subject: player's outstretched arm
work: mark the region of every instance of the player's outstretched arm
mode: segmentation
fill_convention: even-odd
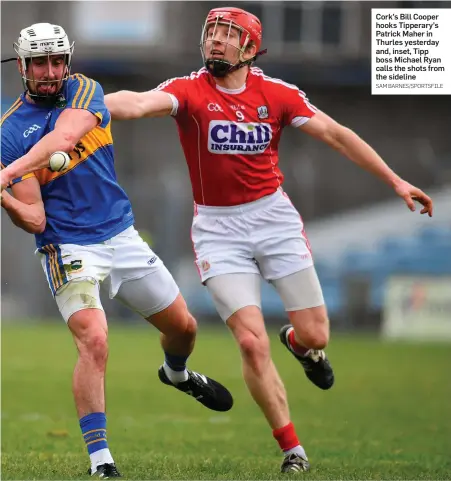
[[[2,189],[12,180],[32,172],[49,166],[49,159],[52,154],[57,151],[71,152],[74,148],[77,142],[87,133],[97,126],[99,119],[89,111],[81,109],[74,109],[68,108],[63,111],[56,122],[54,130],[50,132],[32,147],[29,152],[13,162],[0,172]]]
[[[4,190],[1,195],[1,205],[7,212],[13,223],[17,226],[29,233],[36,234],[44,232],[46,224],[46,219],[44,207],[41,195],[40,186],[36,178],[32,177],[17,183],[12,186],[13,196]]]
[[[432,199],[421,190],[400,178],[368,144],[364,141],[354,132],[348,128],[338,123],[324,113],[319,111],[309,120],[298,128],[315,138],[323,141],[333,148],[347,157],[361,167],[378,177],[392,187],[398,196],[402,197],[410,210],[415,211],[415,200],[424,205],[421,214],[427,213],[431,217],[433,213],[433,204]]]
[[[169,115],[173,112],[174,106],[171,96],[167,92],[158,91],[136,92],[124,90],[105,95],[105,104],[110,112],[113,120],[127,120],[145,117],[160,117]]]

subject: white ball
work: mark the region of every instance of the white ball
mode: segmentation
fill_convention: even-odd
[[[53,153],[50,157],[49,162],[49,169],[53,172],[62,172],[66,170],[69,166],[71,159],[67,153],[60,151],[58,151]]]

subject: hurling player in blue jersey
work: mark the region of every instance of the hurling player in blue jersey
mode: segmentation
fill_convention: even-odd
[[[90,473],[103,477],[115,477],[119,475],[107,444],[106,431],[104,380],[108,354],[107,339],[107,321],[99,298],[99,284],[106,284],[111,298],[119,299],[159,329],[165,360],[158,372],[161,381],[191,395],[211,410],[226,411],[232,407],[233,401],[227,389],[206,376],[187,370],[186,361],[193,349],[197,327],[171,274],[134,229],[134,217],[128,197],[116,180],[110,114],[105,106],[102,88],[97,82],[80,74],[69,75],[73,47],[61,26],[39,23],[22,30],[15,46],[19,70],[26,90],[4,115],[1,122],[1,187],[11,186],[12,194],[2,190],[2,206],[17,226],[36,236],[37,249],[48,283],[59,309],[73,336],[78,350],[78,357],[73,377],[73,391],[81,428],[91,461]],[[61,173],[48,170],[50,155],[56,151],[67,152],[71,158],[69,168]]]

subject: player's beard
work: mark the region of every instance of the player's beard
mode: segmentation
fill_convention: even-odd
[[[28,80],[27,85],[30,96],[35,102],[42,103],[51,103],[55,101],[61,89],[63,81],[61,80],[50,81],[44,80]]]
[[[43,73],[42,78],[36,78],[34,75],[33,68],[29,66],[22,77],[23,80],[29,95],[35,102],[42,103],[54,103],[58,97],[62,89],[64,82],[68,77],[69,70],[66,62],[62,72],[61,77],[54,78],[53,80],[49,80],[49,77],[54,77],[49,70],[48,74]]]

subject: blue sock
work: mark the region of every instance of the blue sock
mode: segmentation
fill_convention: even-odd
[[[189,356],[183,356],[173,355],[166,352],[165,353],[165,361],[166,363],[172,370],[177,371],[184,371],[186,368],[186,362]]]
[[[89,454],[90,455],[102,449],[108,449],[108,445],[106,437],[106,415],[102,412],[95,412],[87,415],[80,419],[79,423]]]

